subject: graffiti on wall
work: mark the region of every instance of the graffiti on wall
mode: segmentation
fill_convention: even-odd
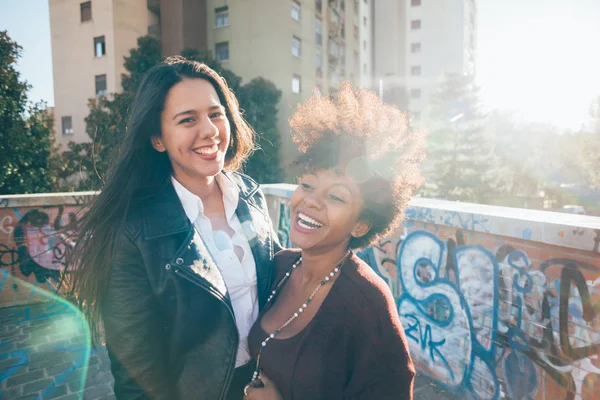
[[[557,393],[557,399],[596,399],[600,381],[600,264],[558,257],[534,263],[526,252],[509,245],[500,245],[493,249],[475,244],[466,244],[462,230],[454,230],[454,237],[439,238],[439,229],[407,231],[406,227],[399,238],[385,240],[360,254],[388,283],[396,299],[399,313],[417,368],[448,389],[458,393],[463,398],[496,399],[508,397],[512,399],[533,399],[545,393]]]
[[[60,280],[61,274],[68,269],[66,262],[74,244],[73,238],[75,234],[78,213],[83,206],[54,206],[28,209],[12,208],[0,208],[0,302],[3,306],[21,304],[36,301],[36,295],[40,289],[55,292],[56,283]],[[31,290],[26,290],[17,283],[23,280],[32,284]]]

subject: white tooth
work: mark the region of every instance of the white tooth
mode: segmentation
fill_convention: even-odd
[[[218,150],[218,146],[216,145],[214,145],[210,147],[206,147],[195,150],[196,153],[202,155],[211,154],[217,151]]]
[[[322,224],[315,220],[302,213],[299,213],[299,218],[304,221],[312,224],[318,226],[316,227],[321,227],[322,225]]]
[[[299,220],[298,223],[302,228],[312,230],[317,229],[317,228],[307,225],[306,224],[303,220]]]

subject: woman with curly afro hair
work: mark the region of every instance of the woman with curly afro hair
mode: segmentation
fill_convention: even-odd
[[[298,249],[281,251],[274,258],[275,277],[267,304],[251,330],[248,343],[256,365],[253,379],[245,389],[245,399],[411,399],[415,372],[393,297],[388,287],[369,266],[355,255],[353,250],[367,246],[400,225],[409,200],[422,181],[418,171],[423,158],[423,136],[409,129],[405,115],[394,106],[383,104],[373,92],[358,89],[346,84],[333,96],[316,95],[298,107],[290,122],[294,132],[294,139],[302,153],[295,166],[300,167],[299,184],[290,201],[291,241]]]

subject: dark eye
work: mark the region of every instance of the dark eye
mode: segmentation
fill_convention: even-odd
[[[223,116],[224,115],[223,112],[219,111],[218,112],[212,113],[210,116],[210,118],[218,118]]]
[[[190,123],[194,121],[194,119],[190,117],[186,118],[185,118],[179,121],[179,124],[186,124]]]
[[[328,196],[333,200],[337,202],[344,203],[346,202],[341,198],[335,195],[331,194]]]
[[[301,183],[302,188],[305,190],[309,190],[313,188],[312,186],[306,183]]]

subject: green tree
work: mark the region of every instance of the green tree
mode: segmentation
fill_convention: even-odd
[[[52,167],[53,131],[53,124],[52,117],[46,110],[45,104],[41,103],[32,105],[28,103],[27,91],[31,88],[26,82],[20,80],[20,75],[16,68],[17,59],[21,56],[22,48],[8,36],[7,31],[0,31],[0,187],[0,194],[19,194],[48,192],[52,191],[53,183],[50,173]]]
[[[257,137],[257,149],[248,160],[244,168],[245,172],[260,183],[275,183],[283,181],[283,171],[280,165],[280,158],[279,153],[281,138],[277,128],[277,106],[281,97],[281,92],[272,82],[260,77],[252,80],[239,89],[238,98],[246,119],[255,130]]]
[[[484,203],[489,198],[497,193],[498,174],[491,145],[485,133],[484,124],[484,117],[479,109],[478,89],[474,82],[473,77],[455,74],[448,74],[432,98],[432,105],[425,115],[425,127],[428,131],[428,160],[423,171],[428,182],[422,192],[423,195],[446,199]]]
[[[600,95],[596,102],[592,107],[590,113],[593,119],[592,132],[585,138],[582,154],[582,161],[585,172],[587,184],[592,188],[600,190]]]

